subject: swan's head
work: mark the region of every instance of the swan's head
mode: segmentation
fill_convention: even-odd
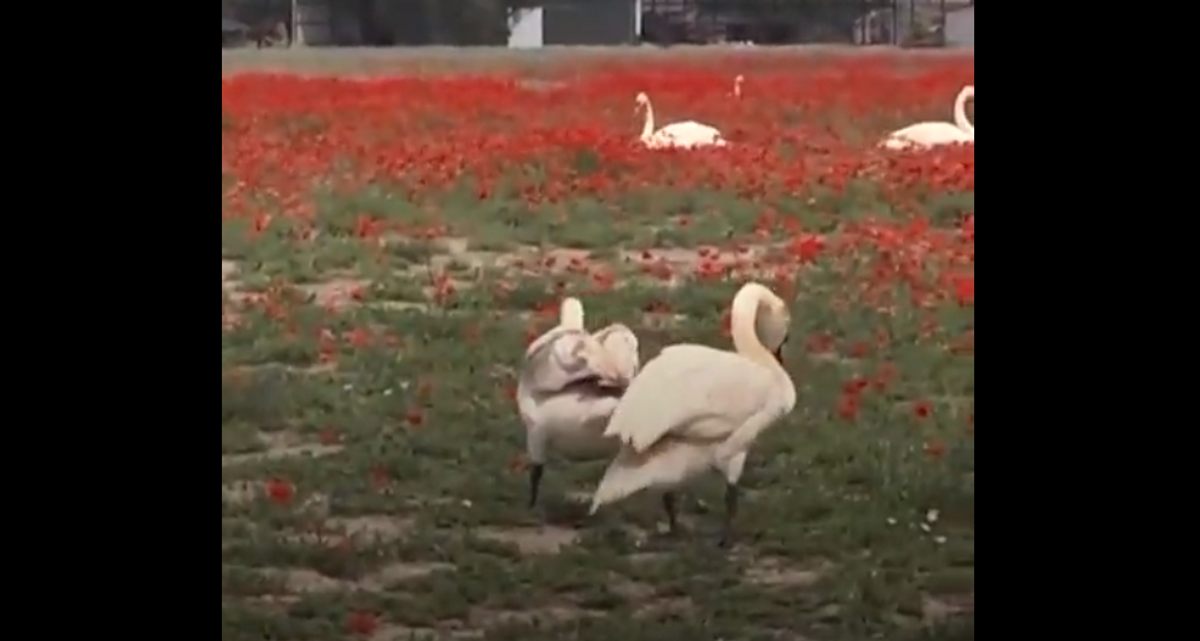
[[[649,99],[648,95],[644,92],[639,92],[635,98],[635,113],[649,105]]]
[[[629,383],[620,365],[600,342],[590,335],[584,335],[570,347],[571,351],[571,358],[577,368],[581,366],[598,376],[598,385],[603,386],[620,387]]]
[[[770,297],[764,300],[760,305],[760,309],[756,319],[756,332],[763,344],[774,356],[779,363],[783,364],[782,351],[788,340],[790,323],[790,313],[786,304],[777,296],[771,293]]]
[[[745,318],[752,313],[755,325],[754,330],[759,342],[782,364],[782,350],[787,341],[790,324],[790,312],[787,303],[768,288],[758,283],[751,282],[743,286],[734,299],[733,313]]]
[[[560,307],[559,322],[560,326],[573,329],[583,329],[584,325],[584,311],[581,303],[578,299],[571,297],[567,297],[561,302]]]

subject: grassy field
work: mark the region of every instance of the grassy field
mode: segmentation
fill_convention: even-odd
[[[919,119],[947,120],[954,93],[974,77],[972,57],[878,55],[814,57],[740,53],[538,62],[535,83],[522,65],[461,66],[415,77],[371,80],[242,74],[222,80],[222,640],[467,639],[542,641],[974,639],[974,155],[972,146],[887,154],[872,145],[883,132]],[[681,519],[693,534],[667,541],[658,497],[644,492],[587,517],[586,502],[605,465],[550,461],[539,508],[525,507],[524,432],[514,406],[515,376],[527,341],[552,325],[562,295],[581,297],[594,327],[620,321],[638,331],[643,362],[674,341],[728,346],[727,311],[733,291],[754,278],[793,301],[793,337],[785,356],[800,397],[795,411],[758,442],[747,467],[736,546],[719,551],[709,533],[719,520],[721,481],[715,474],[689,489]],[[691,118],[715,125],[733,142],[728,149],[654,152],[637,147],[632,95],[649,90],[662,123]],[[339,62],[339,72],[388,74],[403,64]],[[742,98],[730,95],[732,77],[746,75]]]

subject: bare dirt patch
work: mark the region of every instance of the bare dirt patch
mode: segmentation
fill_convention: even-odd
[[[238,264],[234,261],[222,259],[221,263],[222,271],[222,281],[223,287],[236,288],[237,282],[234,278],[238,271]]]
[[[662,597],[648,600],[638,607],[634,616],[638,618],[659,618],[665,615],[674,616],[680,616],[692,609],[696,606],[690,597]]]
[[[495,528],[491,527],[476,529],[475,534],[481,538],[509,544],[516,546],[521,553],[527,555],[539,555],[556,554],[565,546],[572,545],[577,542],[580,536],[579,532],[575,529],[550,525],[539,527]]]
[[[263,573],[281,578],[286,588],[287,592],[298,595],[315,593],[339,591],[348,588],[349,582],[326,576],[314,570],[303,568],[266,569]]]
[[[449,640],[453,641],[480,638],[484,637],[484,632],[480,630],[416,627],[388,624],[379,627],[368,639],[372,641],[418,641]]]
[[[351,537],[359,537],[384,541],[398,540],[409,534],[415,526],[415,520],[410,518],[376,515],[370,516],[346,517],[337,517],[328,519],[324,522],[329,528],[339,530]]]
[[[259,497],[263,496],[265,483],[260,481],[235,481],[237,482],[227,483],[222,485],[222,497],[224,501],[230,504],[235,505],[247,504]]]
[[[501,610],[485,608],[477,608],[472,610],[469,620],[472,627],[484,629],[500,625],[516,623],[527,624],[555,624],[575,620],[586,617],[603,616],[604,612],[588,610],[568,603],[564,603],[525,610]]]
[[[779,557],[762,557],[756,559],[746,571],[744,575],[747,581],[755,585],[766,586],[796,588],[801,588],[814,585],[827,576],[832,569],[832,565],[825,561],[800,565]]]
[[[353,303],[358,293],[370,285],[370,280],[356,278],[345,277],[329,279],[318,283],[312,283],[297,285],[296,289],[313,298],[313,302],[320,306],[336,310]]]
[[[456,569],[454,565],[446,563],[432,562],[428,563],[396,563],[387,565],[355,582],[358,587],[374,591],[383,591],[400,582],[421,578],[440,571],[452,571]]]
[[[936,597],[925,595],[922,599],[922,618],[925,623],[936,623],[953,617],[974,614],[974,606],[975,596],[973,592],[968,594],[958,595],[940,595]]]
[[[294,433],[286,431],[279,432],[260,432],[257,436],[266,446],[266,451],[226,455],[222,455],[222,467],[237,465],[267,460],[274,460],[292,457],[320,457],[335,454],[343,450],[343,445],[325,445],[316,443],[304,442],[300,436]]]

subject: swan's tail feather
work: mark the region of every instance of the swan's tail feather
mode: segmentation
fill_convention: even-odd
[[[565,328],[582,330],[584,327],[584,312],[582,304],[579,300],[573,297],[568,297],[563,300],[560,306],[560,313],[559,322],[560,326]]]
[[[652,487],[675,487],[710,465],[711,454],[708,447],[677,441],[661,441],[649,452],[640,454],[624,446],[609,466],[593,495],[590,513],[594,514],[602,505],[613,503],[644,489]]]

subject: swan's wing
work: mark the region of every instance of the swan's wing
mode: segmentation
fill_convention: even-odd
[[[668,125],[659,130],[658,134],[678,143],[689,144],[716,144],[723,141],[721,132],[713,127],[693,121],[685,121]]]
[[[684,121],[669,124],[663,127],[660,131],[677,136],[708,135],[714,134],[720,136],[720,131],[714,127],[694,121]]]
[[[940,122],[920,122],[893,132],[888,136],[888,140],[895,140],[900,142],[920,145],[937,144],[948,142],[964,141],[966,134],[956,126],[950,123]]]
[[[621,381],[617,365],[600,344],[586,330],[557,327],[535,340],[527,350],[519,380],[520,388],[537,393],[552,393],[560,391],[570,385],[584,381],[593,380],[607,384]]]
[[[608,326],[592,334],[592,335],[611,356],[624,380],[629,381],[635,377],[640,369],[639,346],[638,339],[631,329],[619,322]]]
[[[630,385],[610,420],[604,435],[618,437],[638,452],[644,452],[666,435],[672,434],[700,439],[723,439],[771,402],[776,382],[770,370],[734,353],[698,345],[684,344],[666,347],[659,356],[649,361]]]

